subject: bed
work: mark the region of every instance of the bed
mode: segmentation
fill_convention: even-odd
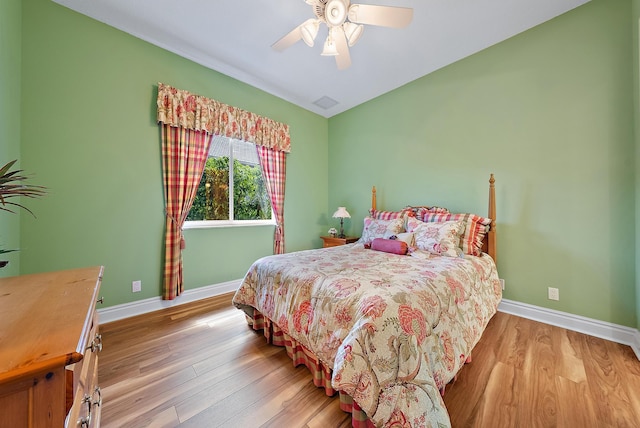
[[[262,331],[269,342],[286,348],[295,365],[304,364],[311,370],[314,384],[330,395],[339,393],[341,408],[351,413],[353,427],[432,427],[451,426],[442,397],[446,386],[466,363],[471,361],[471,352],[501,300],[501,287],[496,268],[495,183],[492,173],[489,188],[489,212],[487,217],[466,213],[451,213],[446,209],[432,206],[406,207],[398,211],[378,211],[374,187],[370,215],[364,219],[363,237],[355,244],[264,257],[256,261],[250,268],[233,298],[234,305],[244,311],[251,327]]]

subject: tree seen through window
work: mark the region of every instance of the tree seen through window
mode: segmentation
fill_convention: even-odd
[[[217,220],[270,220],[272,216],[270,200],[264,183],[255,145],[248,142],[214,135],[209,154],[193,205],[187,217],[187,221]],[[232,191],[233,199],[229,198]],[[230,161],[233,167],[229,169]]]

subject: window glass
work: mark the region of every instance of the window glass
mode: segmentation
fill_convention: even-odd
[[[243,221],[272,220],[272,212],[270,202],[263,179],[255,145],[245,141],[232,139],[220,136],[213,136],[209,154],[195,200],[186,221],[228,221],[232,219],[236,221]]]

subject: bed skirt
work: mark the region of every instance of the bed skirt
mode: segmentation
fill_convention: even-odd
[[[253,317],[245,314],[248,323],[254,330],[258,331],[262,330],[267,342],[276,346],[285,347],[287,354],[292,360],[294,367],[301,365],[305,365],[311,374],[314,385],[319,388],[324,388],[325,392],[327,396],[333,396],[337,393],[339,394],[340,406],[341,410],[351,414],[352,418],[352,427],[357,428],[375,428],[375,426],[369,419],[366,414],[349,395],[341,391],[334,390],[331,385],[332,369],[327,366],[321,361],[309,350],[287,334],[276,324],[257,310],[253,309]]]

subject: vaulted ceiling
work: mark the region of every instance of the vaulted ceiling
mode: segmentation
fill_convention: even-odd
[[[53,0],[58,3],[217,71],[265,91],[325,117],[330,117],[405,84],[562,14],[590,0],[357,0],[352,3],[405,7],[414,9],[412,22],[404,29],[366,25],[359,41],[350,50],[351,66],[344,70],[338,70],[334,58],[320,55],[328,31],[326,25],[322,24],[313,47],[309,47],[301,40],[279,53],[270,46],[308,19],[315,17],[312,6],[301,0]]]

